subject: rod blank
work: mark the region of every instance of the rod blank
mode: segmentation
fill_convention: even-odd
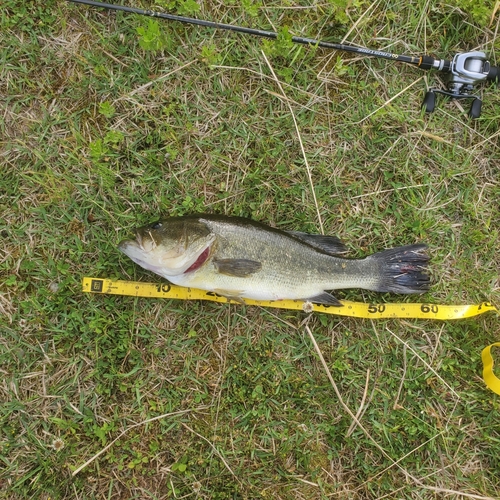
[[[110,10],[121,11],[157,18],[200,26],[236,32],[271,39],[277,39],[278,33],[271,31],[251,28],[181,16],[153,11],[135,8],[113,4],[98,2],[91,0],[67,0],[73,3],[78,3]],[[430,69],[434,60],[428,56],[418,57],[403,55],[399,55],[382,51],[374,50],[367,48],[327,42],[311,38],[297,36],[293,36],[292,41],[299,44],[310,45],[336,50],[361,54],[365,56],[375,57],[397,61],[420,66],[425,57],[428,63],[430,58],[432,60],[430,68],[422,67],[422,69]]]

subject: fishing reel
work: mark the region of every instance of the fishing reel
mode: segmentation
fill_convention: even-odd
[[[472,99],[471,105],[468,115],[472,118],[479,118],[482,106],[482,101],[478,95],[474,94],[475,86],[486,80],[497,80],[500,76],[500,68],[491,66],[486,59],[486,55],[482,52],[475,51],[455,55],[452,61],[440,60],[434,60],[433,68],[445,72],[451,73],[447,86],[447,90],[432,88],[426,93],[422,106],[427,113],[434,112],[436,101],[436,94],[441,94],[454,99]]]
[[[474,51],[455,55],[451,61],[436,59],[428,55],[416,56],[399,55],[367,48],[329,42],[298,36],[292,36],[292,42],[348,52],[356,53],[371,57],[376,57],[415,65],[424,70],[436,70],[451,74],[448,85],[447,90],[432,88],[426,93],[422,107],[429,113],[434,111],[436,103],[436,94],[441,94],[454,99],[472,99],[472,103],[469,113],[470,118],[478,118],[481,113],[482,102],[479,96],[474,94],[474,87],[484,80],[498,81],[500,77],[500,68],[491,66],[483,52]],[[92,0],[69,0],[70,2],[119,11],[131,13],[218,29],[227,30],[276,40],[280,37],[277,32],[251,28],[192,18],[165,13],[100,2]]]

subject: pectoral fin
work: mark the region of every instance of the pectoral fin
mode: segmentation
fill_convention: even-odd
[[[213,263],[217,271],[222,274],[230,276],[239,277],[247,277],[258,271],[262,268],[262,264],[260,262],[247,259],[214,259]]]

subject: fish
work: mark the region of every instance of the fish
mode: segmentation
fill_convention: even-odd
[[[135,238],[121,241],[117,248],[141,267],[158,275],[176,285],[206,290],[242,302],[245,298],[263,301],[298,300],[333,306],[343,306],[330,292],[339,289],[359,288],[379,292],[389,292],[401,294],[421,294],[430,289],[430,279],[427,267],[429,258],[426,252],[427,245],[418,243],[383,250],[360,259],[343,257],[348,248],[338,237],[281,230],[250,219],[226,215],[195,214],[175,217],[167,217],[136,229]]]

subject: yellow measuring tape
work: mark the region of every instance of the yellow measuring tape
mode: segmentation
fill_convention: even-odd
[[[498,309],[489,302],[473,305],[448,305],[420,303],[364,303],[348,301],[342,301],[343,307],[315,304],[298,300],[259,301],[244,298],[244,304],[292,310],[301,310],[307,312],[319,312],[336,315],[360,318],[377,319],[392,318],[453,320],[473,317],[491,311],[499,313]],[[84,277],[82,284],[83,292],[141,297],[186,300],[202,300],[225,303],[230,302],[238,303],[216,293],[192,288],[187,288],[165,283],[150,283],[125,281],[88,277]],[[488,387],[500,396],[500,379],[496,377],[493,371],[493,358],[490,351],[493,346],[500,346],[500,342],[491,345],[484,349],[482,353],[483,367],[483,377]]]
[[[491,352],[492,347],[496,346],[500,348],[500,342],[497,342],[491,345],[490,345],[483,349],[482,353],[483,371],[483,378],[486,384],[491,390],[500,395],[500,379],[494,374],[493,369],[494,363],[493,358]]]

